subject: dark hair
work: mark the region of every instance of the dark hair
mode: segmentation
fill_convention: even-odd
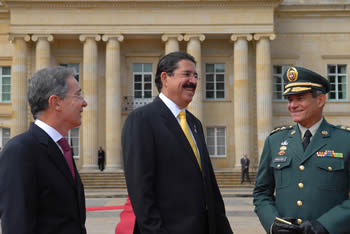
[[[29,81],[28,90],[27,97],[28,95],[28,100],[32,114],[35,120],[37,118],[39,113],[46,110],[48,107],[48,100],[51,95],[56,95],[62,99],[66,96],[68,89],[68,85],[66,81],[68,77],[72,76],[74,77],[75,73],[73,68],[69,68],[57,66],[55,67],[48,67],[40,70],[35,73]]]
[[[312,90],[311,93],[313,98],[317,97],[325,93],[320,90]]]
[[[162,72],[165,72],[170,75],[173,75],[174,69],[175,71],[178,67],[178,62],[182,60],[188,60],[196,64],[194,57],[189,54],[185,52],[172,52],[162,57],[159,61],[157,68],[155,79],[155,83],[159,92],[161,92],[162,85],[160,76]]]

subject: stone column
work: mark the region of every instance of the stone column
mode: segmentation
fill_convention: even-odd
[[[33,35],[32,37],[32,41],[36,42],[36,71],[37,71],[43,68],[47,67],[51,65],[50,43],[51,42],[53,41],[53,36],[51,35]]]
[[[11,138],[27,130],[27,74],[27,43],[30,39],[30,35],[10,35],[9,38],[14,47],[14,54],[12,64],[11,90],[12,90],[11,96],[11,100],[13,112],[12,113],[13,117],[11,129]]]
[[[252,40],[252,34],[242,34],[240,35],[232,35],[230,40],[234,41],[234,52],[233,50],[234,58],[233,62],[234,80],[234,122],[235,144],[235,168],[240,168],[240,159],[245,152],[250,156],[250,145],[249,141],[250,137],[249,112],[249,105],[248,78],[248,41]]]
[[[184,36],[184,40],[188,42],[187,47],[187,53],[191,54],[195,59],[197,64],[196,67],[199,79],[197,83],[197,86],[195,95],[193,99],[188,108],[199,120],[203,121],[203,90],[202,90],[204,79],[201,74],[202,69],[201,58],[201,42],[205,40],[205,35],[201,34],[187,34]]]
[[[180,34],[164,34],[162,37],[162,41],[165,42],[165,54],[170,54],[168,53],[179,51],[179,42],[183,40],[183,36]]]
[[[256,51],[256,87],[257,109],[257,127],[258,149],[259,157],[261,155],[265,139],[268,136],[272,129],[272,99],[273,91],[272,66],[271,61],[270,40],[275,40],[275,34],[255,34],[253,39],[257,40]]]
[[[98,56],[97,42],[102,38],[98,35],[82,35],[78,38],[84,43],[83,54],[83,90],[85,99],[89,105],[84,109],[82,121],[82,133],[83,144],[82,155],[83,157],[82,170],[85,171],[97,170],[97,152],[98,148],[97,143],[97,108],[98,110],[97,102],[98,104],[97,95],[97,54]]]
[[[121,35],[115,34],[117,35],[105,35],[102,37],[103,41],[107,42],[106,49],[106,118],[106,171],[116,171],[122,169],[121,150],[121,134],[122,130],[121,125],[121,85],[120,62],[120,43],[118,43],[123,41],[124,37]]]

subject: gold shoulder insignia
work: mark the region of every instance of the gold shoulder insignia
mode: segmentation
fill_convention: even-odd
[[[350,127],[349,126],[341,125],[337,125],[336,127],[343,130],[348,131],[350,131]]]
[[[275,133],[280,131],[292,129],[294,127],[292,126],[281,126],[283,127],[278,127],[271,131],[270,135],[274,134]]]

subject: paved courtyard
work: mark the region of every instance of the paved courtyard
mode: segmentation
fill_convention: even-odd
[[[251,196],[252,189],[230,189],[226,190],[221,190],[224,200],[227,214],[232,228],[235,234],[263,234],[265,233],[259,222],[258,218],[253,211],[252,197]],[[87,218],[86,225],[88,234],[114,234],[116,225],[119,223],[121,210],[106,210],[102,211],[93,211],[87,212]],[[122,206],[126,201],[126,192],[122,190],[120,191],[86,191],[87,198],[86,201],[86,206],[89,207],[114,206]]]
[[[226,212],[233,230],[235,234],[261,234],[265,233],[259,222],[258,218],[253,211],[254,207],[253,208],[251,193],[252,189],[232,189],[228,190],[222,190],[223,195],[226,208]],[[113,234],[117,223],[120,221],[119,217],[121,210],[112,210],[110,211],[95,211],[87,212],[87,221],[86,225],[89,234]],[[89,193],[87,190],[87,207],[104,206],[117,206],[122,205],[126,202],[126,197],[114,197],[113,192],[110,193],[111,198],[89,198]],[[98,195],[95,191],[95,196]],[[124,196],[121,193],[120,196]]]

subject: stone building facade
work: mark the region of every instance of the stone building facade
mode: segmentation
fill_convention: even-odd
[[[350,1],[338,0],[218,0],[201,1],[197,0],[161,0],[157,1],[139,0],[134,1],[98,0],[0,0],[0,145],[5,144],[8,139],[26,130],[32,120],[26,99],[27,80],[37,70],[50,65],[74,66],[88,105],[83,114],[82,127],[70,131],[68,137],[73,147],[76,163],[82,171],[97,171],[97,148],[102,145],[106,152],[106,171],[116,171],[122,169],[122,162],[120,140],[123,123],[130,111],[151,101],[158,94],[154,82],[154,77],[158,60],[162,55],[175,51],[186,51],[194,56],[198,64],[199,82],[195,97],[189,108],[202,122],[215,169],[235,170],[239,168],[240,159],[245,152],[250,156],[253,167],[257,166],[265,138],[274,127],[293,124],[287,110],[287,102],[281,95],[284,86],[281,76],[288,65],[303,66],[313,70],[329,78],[332,86],[325,109],[325,117],[330,123],[350,125],[349,79],[350,51]]]

